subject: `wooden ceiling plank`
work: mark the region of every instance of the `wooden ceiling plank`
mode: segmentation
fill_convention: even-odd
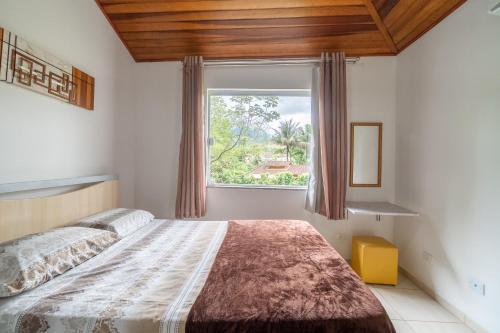
[[[384,19],[392,10],[397,4],[400,0],[373,0],[374,3],[381,18]]]
[[[363,28],[358,31],[353,27],[347,32],[338,26],[316,26],[305,29],[302,27],[276,28],[256,29],[241,29],[219,30],[203,30],[164,32],[141,32],[123,33],[123,37],[127,42],[147,40],[155,41],[159,40],[186,39],[227,38],[241,38],[254,39],[265,38],[266,36],[303,37],[325,36],[342,34],[351,36],[359,32],[369,33]],[[379,33],[374,24],[371,33]]]
[[[335,3],[331,0],[254,0],[250,1],[246,0],[233,0],[229,1],[187,1],[181,2],[177,1],[122,4],[105,5],[104,8],[107,14],[144,13],[154,13],[175,12],[198,11],[233,10],[272,9],[285,8],[319,7],[332,6],[350,6],[363,5],[363,0],[335,0]]]
[[[213,52],[217,53],[232,52],[244,52],[251,51],[255,49],[260,50],[275,49],[279,48],[288,49],[307,49],[311,48],[315,49],[328,48],[383,48],[389,50],[384,43],[383,37],[378,32],[379,38],[363,38],[358,40],[345,38],[305,38],[293,40],[286,42],[279,39],[275,41],[270,41],[262,42],[256,41],[252,43],[244,42],[237,44],[226,45],[220,44],[206,43],[197,45],[177,46],[142,48],[131,48],[137,54],[145,53],[150,54],[162,54],[168,52],[185,52],[191,54]]]
[[[466,0],[447,0],[445,4],[438,9],[434,8],[434,10],[423,10],[430,13],[426,17],[423,13],[415,16],[414,20],[420,20],[418,25],[413,23],[414,22],[409,22],[408,26],[412,26],[415,28],[410,31],[406,29],[402,30],[401,33],[401,39],[398,42],[398,47],[402,50],[419,38],[424,34],[431,29],[440,22],[452,12],[466,2]],[[402,38],[403,32],[405,32],[405,36]],[[433,7],[432,5],[427,7]]]
[[[346,29],[353,25],[362,26],[366,26],[368,31],[373,26],[371,16],[340,16],[338,17],[316,17],[306,18],[284,19],[243,20],[235,20],[213,21],[153,23],[135,23],[131,24],[115,23],[116,27],[119,32],[175,31],[198,30],[210,29],[214,30],[219,29],[243,29],[266,28],[289,27],[329,26],[342,26]]]
[[[160,22],[198,21],[209,20],[261,19],[280,18],[320,17],[337,16],[347,16],[370,15],[365,6],[336,6],[332,7],[296,8],[291,8],[244,10],[213,11],[191,12],[181,12],[153,14],[149,13],[143,14],[111,14],[109,18],[118,23],[137,23]]]
[[[441,9],[445,3],[448,4],[456,2],[456,0],[442,0],[441,2],[429,1],[427,0],[425,6],[421,9],[415,12],[412,16],[408,18],[403,26],[402,25],[400,30],[394,31],[394,37],[395,41],[399,42],[424,23],[432,16],[439,15],[441,14]]]
[[[137,60],[134,55],[129,48],[122,35],[118,32],[114,23],[109,17],[104,10],[104,9],[100,1],[101,0],[95,0],[95,2],[101,12],[105,17],[108,22],[111,26],[112,28],[118,36],[118,37],[131,56],[136,62]]]
[[[187,39],[186,38],[172,39],[167,41],[161,40],[155,40],[129,41],[129,46],[131,49],[144,48],[165,48],[177,46],[208,45],[256,44],[277,43],[295,43],[298,41],[305,41],[312,42],[317,41],[321,42],[332,41],[347,43],[358,43],[362,45],[370,45],[385,46],[385,41],[380,33],[378,31],[366,33],[358,33],[346,35],[334,35],[336,34],[321,36],[312,35],[310,36],[295,36],[291,35],[285,36],[278,34],[265,36],[260,38],[249,39],[243,36],[238,36],[222,38],[218,37]]]
[[[384,20],[384,23],[391,34],[393,36],[410,20],[428,4],[430,0],[412,0],[409,2],[406,0],[402,0],[398,5],[394,7],[392,11],[388,14]],[[394,41],[397,42],[397,40]]]
[[[183,52],[190,54],[202,53],[209,49],[213,52],[230,52],[233,47],[232,52],[246,52],[250,50],[258,49],[262,47],[262,45],[255,43],[247,44],[220,45],[216,45],[214,49],[211,49],[214,45],[203,45],[179,46],[164,48],[137,48],[133,49],[136,55],[145,54],[159,54]],[[324,48],[330,48],[334,47],[338,49],[347,48],[351,49],[358,48],[383,48],[387,51],[389,51],[385,45],[371,41],[368,41],[363,44],[355,44],[351,42],[344,43],[335,41],[313,42],[305,40],[300,40],[289,44],[284,44],[274,43],[276,44],[266,43],[264,46],[268,49],[286,48],[291,49],[302,47],[307,48],[319,49]]]
[[[405,23],[398,28],[400,29],[394,30],[394,38],[398,43],[421,25],[428,17],[434,13],[439,13],[439,9],[441,5],[434,2],[427,2],[425,6],[421,9],[415,12],[412,16],[405,20]]]
[[[398,49],[393,39],[393,38],[387,29],[372,1],[373,0],[365,0],[366,6],[379,30],[381,32],[385,39],[390,50],[396,54],[398,53]]]
[[[216,45],[226,45],[237,44],[276,41],[281,41],[285,43],[291,41],[307,39],[312,40],[325,40],[334,39],[347,41],[351,41],[362,44],[369,43],[375,43],[384,45],[385,41],[377,31],[372,33],[342,34],[337,34],[333,33],[328,35],[319,36],[315,35],[304,36],[282,35],[278,34],[265,36],[257,38],[248,38],[243,36],[225,37],[192,38],[188,39],[184,38],[171,39],[167,40],[134,40],[128,42],[129,47],[133,49],[138,48],[147,48],[178,46],[210,44]]]

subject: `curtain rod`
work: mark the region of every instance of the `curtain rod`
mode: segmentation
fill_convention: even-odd
[[[302,65],[319,64],[320,58],[278,58],[276,59],[246,59],[224,60],[208,60],[204,61],[204,66],[210,67],[221,66],[251,66],[274,65]],[[349,57],[345,59],[347,64],[356,64],[360,59],[360,57]]]

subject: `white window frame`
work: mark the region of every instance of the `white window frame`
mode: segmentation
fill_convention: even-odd
[[[216,96],[298,96],[296,97],[304,96],[311,97],[311,89],[228,89],[208,88],[205,92],[205,140],[206,144],[205,155],[205,170],[206,186],[210,188],[228,188],[251,189],[284,190],[306,190],[308,186],[280,185],[270,185],[248,184],[221,184],[213,183],[211,179],[210,160],[210,148],[211,144],[210,131],[210,97],[215,95]]]

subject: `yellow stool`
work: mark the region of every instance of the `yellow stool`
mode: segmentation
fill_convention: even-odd
[[[371,236],[359,236],[352,238],[352,266],[354,270],[364,282],[368,283],[381,284],[397,285],[398,271],[398,248],[383,238]]]

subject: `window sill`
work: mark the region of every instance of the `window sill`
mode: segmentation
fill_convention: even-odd
[[[207,188],[217,188],[238,189],[248,189],[253,190],[257,189],[262,190],[286,190],[305,191],[307,190],[307,186],[283,186],[277,185],[273,186],[257,185],[241,185],[233,184],[235,185],[217,184],[207,184]]]

